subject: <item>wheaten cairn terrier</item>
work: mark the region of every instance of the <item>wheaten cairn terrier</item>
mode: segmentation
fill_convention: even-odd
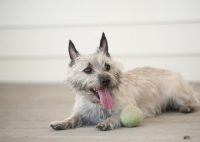
[[[170,108],[185,113],[192,112],[199,104],[200,94],[194,92],[188,83],[184,80],[180,74],[166,70],[147,67],[134,69],[126,72],[122,72],[120,64],[112,60],[108,50],[108,44],[104,33],[103,32],[99,47],[95,53],[90,55],[81,55],[76,49],[73,43],[69,40],[69,53],[71,60],[68,73],[67,80],[76,97],[76,99],[72,114],[67,119],[60,121],[55,121],[51,123],[51,127],[56,130],[68,129],[78,127],[85,125],[95,125],[100,130],[110,130],[122,126],[120,119],[120,114],[124,107],[128,105],[134,105],[141,109],[143,113],[143,118],[151,117],[157,115]]]

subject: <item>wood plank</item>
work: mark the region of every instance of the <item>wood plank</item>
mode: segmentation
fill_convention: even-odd
[[[69,58],[49,58],[45,59],[41,58],[37,59],[29,59],[25,60],[21,59],[5,60],[0,60],[0,72],[1,70],[0,78],[0,82],[54,82],[61,83],[65,81],[67,74],[67,70],[69,62]],[[195,56],[161,57],[154,56],[146,57],[139,57],[141,56],[133,57],[117,57],[116,55],[116,59],[114,56],[114,60],[119,61],[117,62],[122,63],[122,70],[124,66],[124,71],[139,67],[148,66],[167,69],[170,70],[180,73],[186,80],[191,81],[200,81],[200,69],[197,63],[200,62],[200,56]]]
[[[99,45],[100,39],[103,31],[105,32],[108,42],[109,46],[109,50],[112,55],[200,55],[200,44],[199,40],[200,36],[200,24],[179,24],[177,25],[145,25],[110,27],[103,27],[71,28],[49,29],[32,29],[10,30],[0,30],[0,57],[25,57],[29,56],[33,57],[44,56],[68,56],[68,45],[69,39],[72,40],[79,52],[85,54],[89,54],[94,52]]]
[[[200,9],[199,11],[200,2],[197,0],[187,1],[189,0],[174,0],[162,1],[158,0],[146,1],[134,1],[130,0],[126,1],[113,0],[107,1],[108,0],[95,1],[91,0],[85,1],[79,1],[79,2],[71,0],[66,1],[62,0],[57,1],[53,0],[39,0],[29,1],[23,0],[11,1],[7,1],[3,0],[5,1],[0,1],[0,20],[1,18],[0,26],[15,26],[38,25],[52,25],[75,24],[102,23],[115,23],[138,22],[146,22],[151,21],[155,22],[160,21],[164,21],[199,20],[200,18]]]
[[[183,137],[189,135],[191,139],[190,141],[198,142],[200,138],[200,109],[193,113],[189,114],[183,114],[176,112],[169,112],[156,117],[146,119],[141,123],[139,127],[131,128],[121,128],[106,132],[101,132],[95,129],[94,126],[87,126],[73,130],[59,131],[54,131],[49,127],[49,123],[54,120],[62,119],[69,115],[74,102],[74,97],[72,93],[65,84],[0,84],[0,141],[10,142],[15,141],[24,141],[28,142],[43,141],[56,141],[60,142],[65,141],[103,141],[121,141],[126,140],[139,142],[144,141],[151,142],[170,141],[175,142],[184,141]],[[196,87],[194,89],[200,91],[199,83],[197,84],[192,84]]]

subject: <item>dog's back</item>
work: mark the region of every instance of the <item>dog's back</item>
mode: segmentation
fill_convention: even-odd
[[[184,80],[180,74],[172,72],[167,70],[147,67],[143,67],[145,68],[137,68],[133,70],[125,72],[123,75],[122,83],[122,87],[119,88],[123,89],[119,95],[124,94],[125,99],[127,95],[127,99],[133,98],[132,103],[133,103],[139,107],[144,113],[144,117],[150,117],[161,113],[170,107],[176,110],[180,110],[181,112],[185,112],[185,113],[193,111],[198,105],[198,102],[197,95],[194,95],[194,93],[192,89],[188,83]]]

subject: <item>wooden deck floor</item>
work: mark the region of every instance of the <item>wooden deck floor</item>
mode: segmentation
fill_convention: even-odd
[[[71,130],[57,131],[51,129],[49,125],[51,121],[61,120],[70,115],[72,107],[74,103],[74,96],[66,85],[60,84],[55,85],[55,84],[48,85],[42,84],[0,84],[0,142],[19,142],[17,141],[26,142],[49,142],[53,141],[60,142],[79,141],[84,142],[97,141],[112,141],[119,142],[117,141],[152,142],[171,141],[175,142],[184,141],[184,136],[190,136],[190,141],[200,142],[200,111],[199,109],[193,113],[187,114],[183,114],[175,112],[168,112],[156,117],[145,119],[139,127],[131,128],[121,128],[105,132],[99,131],[93,126],[84,126],[84,127]],[[200,92],[200,83],[194,85],[194,89]]]

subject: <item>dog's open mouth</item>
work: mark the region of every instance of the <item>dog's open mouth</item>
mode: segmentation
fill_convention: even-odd
[[[107,109],[112,107],[113,105],[113,101],[111,96],[109,92],[107,87],[103,87],[105,88],[98,88],[100,89],[94,88],[90,89],[93,93],[94,91],[94,94],[98,97],[96,98],[100,99],[100,103],[104,106],[103,107]]]

